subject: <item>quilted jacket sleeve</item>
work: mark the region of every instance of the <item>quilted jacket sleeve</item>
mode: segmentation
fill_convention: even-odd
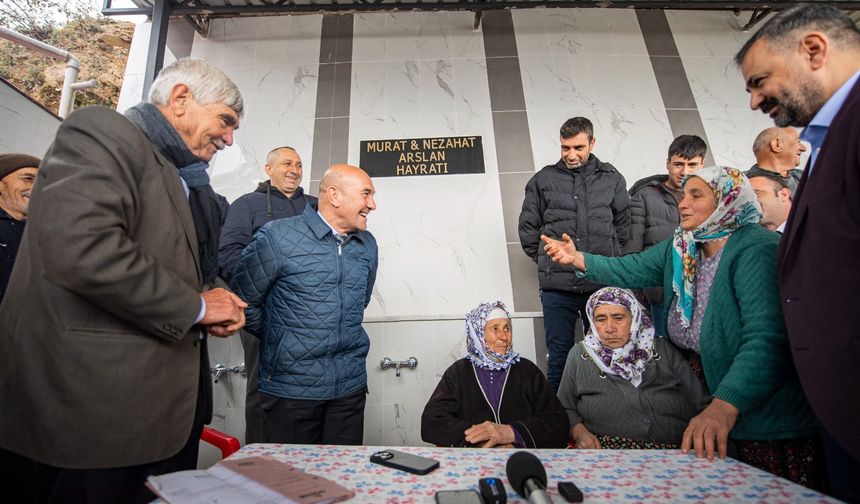
[[[251,242],[243,251],[236,265],[230,281],[230,286],[237,295],[249,304],[245,311],[246,317],[246,330],[258,336],[262,336],[261,332],[263,328],[263,316],[267,296],[277,280],[280,266],[279,255],[279,249],[274,239],[271,225],[265,225],[258,231]]]
[[[252,214],[245,199],[239,197],[229,209],[221,233],[218,256],[219,262],[219,275],[228,282],[235,266],[244,248],[250,243],[252,236],[253,221]]]

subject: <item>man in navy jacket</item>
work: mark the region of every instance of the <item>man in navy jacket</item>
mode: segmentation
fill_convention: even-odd
[[[272,222],[262,227],[242,254],[233,272],[231,284],[237,294],[247,300],[247,330],[261,338],[260,379],[260,404],[263,411],[264,442],[316,444],[362,444],[367,387],[366,360],[370,341],[362,326],[364,310],[370,300],[378,266],[377,240],[366,230],[368,214],[376,208],[373,182],[362,169],[347,165],[333,165],[320,181],[319,211],[306,206],[302,215]]]
[[[294,148],[281,145],[268,153],[264,170],[271,179],[260,183],[255,191],[238,197],[230,207],[223,227],[219,244],[219,274],[225,281],[229,281],[232,271],[242,252],[258,229],[265,224],[274,220],[302,214],[306,206],[317,207],[317,198],[304,194],[301,184],[303,173],[302,159]],[[258,393],[258,379],[260,346],[258,338],[244,331],[240,334],[244,353],[247,373],[245,410],[246,428],[245,443],[262,442],[262,413],[259,406]]]

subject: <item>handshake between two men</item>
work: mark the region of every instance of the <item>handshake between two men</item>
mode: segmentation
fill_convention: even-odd
[[[205,313],[198,323],[205,328],[208,334],[218,337],[228,337],[245,326],[245,315],[244,310],[249,305],[236,295],[226,289],[218,287],[201,293],[201,297],[205,304]]]

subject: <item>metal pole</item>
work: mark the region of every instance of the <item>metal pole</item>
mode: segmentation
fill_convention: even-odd
[[[155,0],[152,14],[150,35],[146,65],[144,75],[144,81],[142,93],[142,100],[146,100],[148,96],[150,88],[158,73],[163,68],[164,55],[169,19],[173,6],[170,0]]]
[[[80,68],[80,62],[70,52],[54,47],[4,27],[0,27],[0,38],[4,38],[23,46],[46,55],[66,62],[65,76],[63,84],[58,112],[59,117],[65,118],[71,111],[73,107],[74,87]]]

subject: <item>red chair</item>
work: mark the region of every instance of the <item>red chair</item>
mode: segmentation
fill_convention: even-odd
[[[214,446],[220,450],[222,454],[222,458],[226,458],[240,449],[240,444],[237,438],[206,426],[205,425],[201,435],[201,440]]]

